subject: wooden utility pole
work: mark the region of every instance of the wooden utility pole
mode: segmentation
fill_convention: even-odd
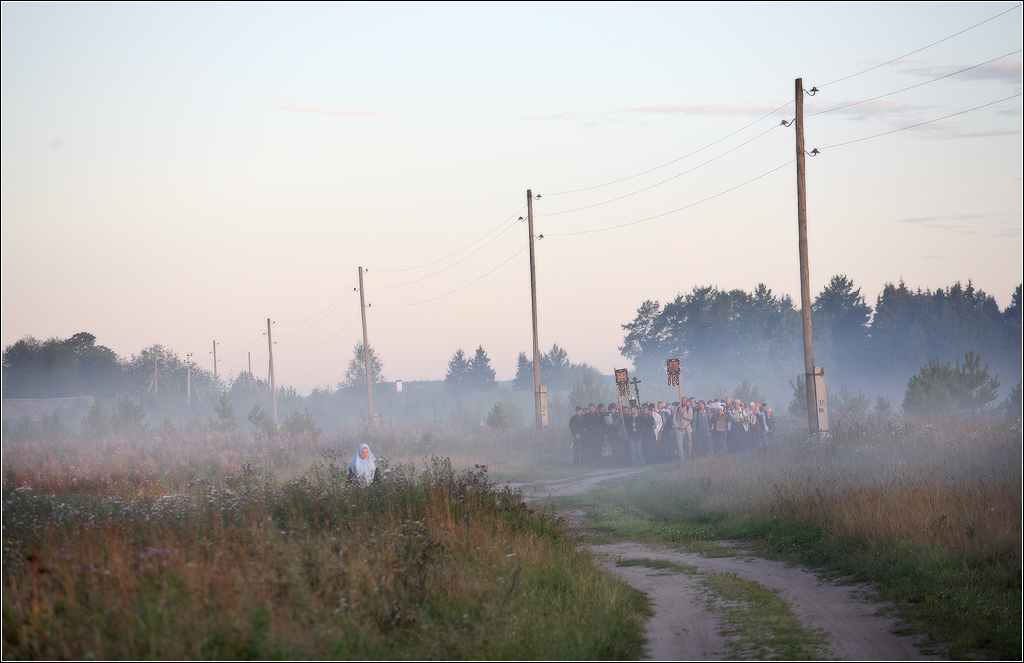
[[[187,403],[190,404],[191,380],[190,378],[191,376],[190,359],[193,353],[187,353],[186,357],[187,373]]]
[[[216,341],[214,339],[213,344],[213,355],[214,377],[216,382],[218,378],[217,369],[216,344],[217,345]]]
[[[272,412],[275,424],[278,424],[277,400],[276,395],[276,386],[274,366],[272,346],[271,318],[267,318],[267,330],[269,354],[269,369],[270,385],[272,397]]]
[[[540,355],[539,348],[537,295],[535,264],[535,242],[533,225],[532,202],[532,190],[527,190],[528,225],[529,241],[530,267],[532,314],[533,358],[535,397],[535,415],[537,428],[543,428],[544,424],[542,396],[541,392],[539,362]]]
[[[159,357],[158,353],[154,352],[154,395],[158,395],[158,367]]]
[[[802,79],[798,78],[795,83],[797,188],[798,204],[798,228],[801,292],[801,302],[803,329],[806,398],[808,412],[809,431],[814,434],[828,429],[827,418],[827,410],[824,406],[825,392],[823,370],[814,366],[808,255],[807,220],[805,175],[805,157],[803,123],[803,94]],[[820,379],[822,408],[819,408],[817,393]]]
[[[358,274],[362,321],[363,344],[367,391],[369,425],[374,427],[376,422],[374,413],[372,391],[372,375],[368,339],[366,309],[363,280],[363,269],[360,265]]]

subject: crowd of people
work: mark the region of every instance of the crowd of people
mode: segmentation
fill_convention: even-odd
[[[621,412],[617,403],[577,406],[576,413],[569,421],[574,465],[632,466],[690,459],[704,455],[731,453],[753,450],[765,451],[771,444],[776,423],[768,404],[757,402],[745,403],[728,397],[723,400],[706,401],[687,397],[676,403],[652,402],[623,407]]]

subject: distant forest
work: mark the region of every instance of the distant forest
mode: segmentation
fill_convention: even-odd
[[[865,392],[867,398],[883,395],[899,404],[912,376],[931,361],[958,362],[972,352],[1000,383],[1000,400],[1021,381],[1022,337],[1021,285],[1017,286],[1009,306],[1001,311],[993,297],[967,283],[931,290],[912,290],[902,282],[886,285],[871,307],[851,279],[837,274],[812,302],[815,364],[825,368],[829,392]],[[701,285],[663,305],[649,299],[641,303],[633,320],[623,325],[624,336],[620,354],[632,362],[631,376],[644,380],[645,398],[673,398],[665,386],[665,359],[680,357],[684,393],[701,398],[731,394],[741,384],[782,407],[797,393],[803,368],[802,319],[790,295],[778,296],[761,283],[750,292]],[[190,370],[177,354],[157,344],[125,359],[96,342],[96,336],[83,331],[67,339],[38,340],[28,336],[2,350],[3,390],[4,398],[41,398],[91,396],[111,404],[121,395],[144,396],[151,416],[191,417],[199,406],[210,412],[224,390],[237,406],[268,408],[269,384],[247,373],[235,376],[229,384],[216,380],[210,372],[193,365]],[[572,364],[557,343],[541,359],[542,382],[570,408],[572,399],[613,400],[612,380],[585,364]],[[322,418],[364,395],[361,346],[357,346],[353,363],[337,390],[319,389],[305,398],[286,386],[278,389],[281,412],[310,408]],[[498,388],[482,345],[473,358],[453,356],[448,375],[430,389],[443,389],[449,397],[445,407],[460,411],[454,401],[470,396],[471,367],[484,368],[486,390]],[[511,392],[532,391],[532,363],[521,352]],[[373,380],[382,379],[377,357]],[[358,403],[351,403],[352,417],[358,418]],[[469,412],[460,414],[469,421],[479,416]],[[466,374],[451,368],[465,365]],[[190,402],[186,381],[192,385]],[[465,380],[462,390],[454,383]]]
[[[841,385],[873,395],[889,395],[898,403],[911,377],[937,356],[942,362],[962,361],[970,351],[989,367],[990,376],[998,373],[1004,395],[1021,380],[1022,313],[1020,284],[1016,287],[1010,305],[1001,311],[994,298],[968,282],[934,290],[912,290],[903,282],[887,284],[871,306],[847,276],[837,274],[811,302],[815,365],[824,367],[829,390],[839,390]],[[619,349],[639,374],[664,375],[666,359],[680,357],[684,384],[699,394],[710,394],[723,384],[727,390],[746,379],[768,393],[792,395],[796,375],[804,373],[801,316],[789,295],[777,296],[762,283],[751,292],[699,286],[662,306],[656,301],[643,301],[632,321],[624,325],[624,343]]]

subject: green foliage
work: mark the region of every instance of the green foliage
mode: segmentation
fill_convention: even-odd
[[[88,439],[98,439],[110,435],[113,429],[111,419],[104,411],[99,402],[95,402],[82,422],[80,433],[81,436]]]
[[[519,352],[517,359],[517,368],[514,380],[514,389],[521,391],[533,391],[534,385],[533,362],[528,359],[525,352]]]
[[[591,370],[582,372],[569,395],[569,401],[573,406],[580,405],[585,407],[590,403],[609,403],[616,400],[616,392],[609,384],[608,379],[600,375],[595,371]]]
[[[805,381],[805,376],[802,374],[797,374],[795,384],[790,382],[793,392],[793,396],[788,406],[789,413],[802,420],[806,420],[808,415],[807,408],[807,389]]]
[[[876,401],[875,410],[876,414],[884,416],[889,414],[892,410],[891,401],[886,397],[879,395]]]
[[[241,401],[256,398],[269,397],[270,393],[269,381],[257,378],[251,373],[247,371],[243,371],[236,376],[232,381],[230,386],[229,393],[232,398]]]
[[[219,419],[215,422],[211,422],[211,427],[220,432],[228,434],[233,433],[238,429],[238,423],[235,414],[233,405],[227,393],[221,393],[220,399],[213,407]]]
[[[1009,416],[1020,419],[1022,415],[1022,383],[1018,382],[1010,391],[1007,397],[999,407]]]
[[[141,401],[137,401],[128,395],[123,395],[118,401],[111,422],[112,429],[115,433],[129,437],[141,435],[148,429],[149,425],[145,422],[146,416],[146,411]]]
[[[457,394],[466,388],[469,380],[470,364],[466,358],[463,350],[459,348],[455,352],[449,362],[447,371],[444,381],[445,387],[450,393]]]
[[[469,363],[468,386],[473,390],[479,392],[484,392],[489,391],[496,386],[495,378],[496,376],[495,371],[491,368],[489,358],[483,347],[479,346],[475,352],[474,356]]]
[[[766,400],[765,396],[756,385],[751,384],[749,380],[745,380],[733,390],[732,399],[738,400],[744,403],[757,402],[762,402]]]
[[[51,338],[44,342],[28,336],[5,348],[2,354],[2,385],[5,398],[41,398],[83,396],[112,396],[124,388],[124,374],[120,360],[110,348],[95,344],[95,336],[86,332],[80,332],[67,339]]]
[[[1020,424],[993,417],[972,421],[947,418],[921,426],[902,419],[878,419],[842,440],[809,443],[802,433],[780,439],[768,457],[736,457],[729,465],[700,461],[685,472],[655,470],[601,485],[584,496],[557,499],[558,507],[585,510],[588,541],[656,538],[683,543],[690,553],[703,541],[736,540],[759,555],[803,564],[832,576],[868,583],[906,625],[926,633],[929,647],[920,654],[937,653],[954,660],[1021,660],[1020,453]],[[736,659],[772,658],[780,652],[733,652]],[[752,627],[766,622],[758,615]]]
[[[585,363],[577,364],[570,361],[566,350],[555,343],[549,352],[540,354],[540,376],[541,384],[546,386],[549,394],[560,391],[569,391],[584,375],[598,372]],[[521,352],[519,356],[515,384],[515,390],[533,391],[533,362],[527,358],[525,353]]]
[[[758,284],[752,293],[737,289],[727,291],[710,286],[694,286],[690,292],[680,294],[662,308],[654,300],[645,301],[632,322],[622,326],[627,333],[620,349],[622,355],[634,363],[633,373],[642,380],[663,380],[666,358],[681,357],[681,378],[684,384],[694,385],[702,397],[711,397],[709,385],[723,381],[734,384],[746,380],[758,384],[771,395],[786,387],[779,376],[790,374],[799,363],[801,330],[799,316],[788,296],[777,296],[763,284]],[[729,392],[724,389],[717,395],[724,398]]]
[[[346,370],[343,381],[339,384],[339,388],[366,387],[366,364],[363,343],[360,341],[355,344],[352,357]],[[383,364],[371,345],[368,350],[371,380],[374,385],[386,381],[383,372]]]
[[[166,398],[180,408],[179,412],[186,410],[191,390],[191,401],[212,401],[219,390],[212,373],[192,363],[183,360],[173,351],[158,344],[143,349],[124,364],[129,390],[135,393],[147,393],[160,398]]]
[[[247,416],[247,420],[254,426],[253,435],[254,439],[258,441],[260,440],[267,441],[275,438],[278,432],[278,426],[271,415],[264,410],[257,403]]]
[[[195,412],[185,424],[184,429],[187,434],[194,436],[204,435],[214,427],[214,422],[207,417],[205,417],[199,412]]]
[[[282,428],[292,434],[303,434],[308,433],[318,437],[324,431],[316,426],[312,415],[305,409],[302,414],[296,409],[293,414],[288,416],[282,425]]]
[[[958,361],[952,368],[949,362],[941,363],[938,357],[921,367],[920,372],[910,379],[902,406],[904,413],[923,416],[956,413],[979,413],[995,400],[999,385],[998,376],[992,377],[988,376],[988,366],[980,368],[980,357],[976,357],[973,352],[967,352],[963,366]]]
[[[872,309],[866,303],[859,288],[854,288],[853,282],[844,275],[835,275],[815,300],[812,306],[814,314],[828,319],[833,338],[844,350],[844,354],[848,358],[859,353],[867,338],[868,326]]]
[[[463,351],[460,347],[453,355],[449,363],[444,382],[446,390],[453,395],[457,395],[467,392],[488,392],[496,387],[495,372],[490,365],[490,360],[483,347],[479,345],[472,359],[467,360]]]
[[[562,521],[525,503],[519,491],[490,483],[484,467],[455,472],[450,461],[434,457],[425,469],[402,464],[371,486],[346,486],[347,458],[333,459],[287,481],[246,465],[238,472],[170,487],[159,470],[143,477],[160,496],[139,495],[138,485],[118,481],[97,492],[93,481],[64,485],[4,485],[4,580],[3,643],[5,659],[179,660],[201,658],[228,660],[634,660],[643,654],[643,617],[650,612],[643,596],[596,565],[580,550]]]
[[[61,440],[69,438],[72,430],[61,420],[59,412],[44,413],[39,420],[34,420],[26,416],[18,423],[17,427],[12,429],[4,424],[4,439],[16,442],[50,440]]]
[[[157,432],[162,438],[166,439],[170,438],[178,433],[178,428],[169,417],[164,417],[160,427]]]
[[[509,415],[502,403],[499,401],[494,404],[488,413],[486,422],[488,427],[503,430],[510,428],[510,420]]]
[[[982,356],[1013,385],[1021,376],[1021,286],[1017,287],[1011,305],[1001,312],[994,299],[968,282],[934,290],[912,291],[903,283],[887,285],[878,297],[874,313],[850,278],[836,274],[813,301],[815,364],[825,366],[831,381],[856,389],[877,389],[889,396],[905,391],[907,379],[933,356],[956,357],[970,350]],[[631,373],[648,382],[656,375],[660,383],[666,358],[681,357],[683,384],[693,384],[706,396],[716,381],[734,384],[746,379],[762,387],[770,401],[782,402],[787,391],[785,376],[795,374],[802,364],[800,315],[789,296],[777,296],[761,283],[751,292],[698,285],[662,306],[656,300],[644,300],[632,321],[622,326],[625,335],[619,352],[634,364]]]
[[[855,394],[844,384],[839,392],[830,392],[828,395],[828,401],[829,409],[843,415],[852,415],[856,417],[864,416],[871,404],[871,399],[861,391]]]

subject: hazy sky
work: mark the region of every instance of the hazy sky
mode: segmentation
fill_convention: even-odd
[[[2,7],[2,345],[87,331],[125,358],[157,342],[213,370],[212,341],[217,340],[220,374],[245,371],[248,354],[257,376],[267,373],[266,319],[274,320],[276,382],[307,391],[339,382],[361,334],[356,276],[364,266],[370,340],[391,380],[442,379],[453,351],[484,346],[501,381],[514,377],[517,352],[532,350],[526,194],[534,193],[540,336],[542,352],[558,342],[575,362],[586,362],[607,373],[629,364],[618,352],[623,330],[645,298],[666,302],[700,284],[751,290],[760,282],[799,301],[794,130],[779,124],[794,117],[794,80],[819,92],[805,99],[807,164],[810,267],[813,295],[835,274],[847,274],[872,304],[885,283],[903,278],[910,288],[935,288],[970,279],[1005,307],[1022,276],[1022,11],[1020,3],[635,4],[171,4],[4,3]]]

